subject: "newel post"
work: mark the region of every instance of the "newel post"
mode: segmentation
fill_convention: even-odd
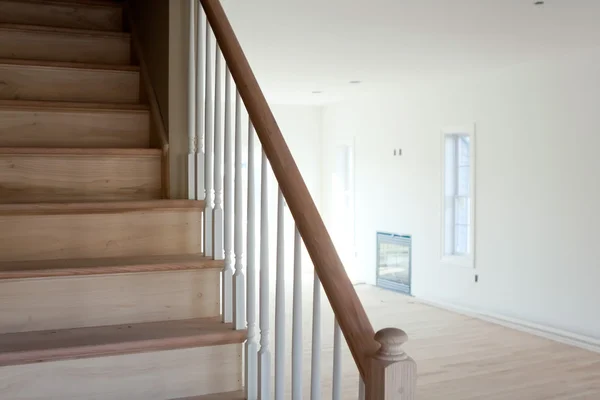
[[[379,350],[371,359],[371,366],[368,381],[366,384],[367,400],[414,400],[416,397],[416,386],[417,372],[416,363],[402,350],[402,346],[408,339],[407,334],[402,330],[395,328],[386,328],[377,332],[374,338],[381,345]]]

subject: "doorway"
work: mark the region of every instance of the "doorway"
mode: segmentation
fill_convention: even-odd
[[[331,178],[332,198],[331,196],[332,224],[332,238],[339,255],[351,280],[355,282],[360,280],[359,272],[356,268],[355,225],[354,164],[354,140],[347,141],[338,143],[335,147],[334,161],[335,163]]]

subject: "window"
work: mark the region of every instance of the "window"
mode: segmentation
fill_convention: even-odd
[[[466,129],[449,129],[443,131],[443,205],[444,209],[443,216],[443,257],[473,266],[474,240],[474,129]]]

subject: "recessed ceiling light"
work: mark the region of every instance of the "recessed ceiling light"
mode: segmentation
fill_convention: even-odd
[[[359,80],[358,80],[352,80],[348,82],[351,84],[359,84],[363,82]]]
[[[322,92],[323,91],[315,90],[317,91],[312,91],[313,94],[321,94]]]

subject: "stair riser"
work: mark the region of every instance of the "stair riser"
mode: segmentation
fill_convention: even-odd
[[[122,10],[117,7],[106,7],[60,4],[46,4],[39,2],[33,2],[17,0],[0,0],[0,22],[72,28],[118,31],[122,30],[123,22]]]
[[[0,203],[70,202],[100,201],[141,200],[161,199],[161,160],[160,153],[156,156],[128,156],[52,155],[0,154]]]
[[[196,254],[201,250],[202,212],[199,208],[190,210],[162,210],[113,213],[54,215],[0,215],[0,261],[63,259],[77,258],[144,256],[186,254]]]
[[[0,281],[0,333],[18,332],[86,327],[186,319],[219,316],[219,283],[220,277],[218,269],[206,270],[180,271],[153,273],[121,274],[99,276],[14,280]]]
[[[3,389],[3,398],[15,400],[46,400],[50,399],[73,400],[100,400],[113,399],[142,400],[161,400],[179,398],[212,393],[240,390],[242,386],[242,344],[227,345],[137,354],[34,364],[0,368],[0,385]]]
[[[75,101],[92,102],[127,103],[137,103],[139,99],[139,72],[133,71],[114,71],[87,69],[64,68],[45,66],[13,65],[2,64],[0,68],[0,99],[19,100]]]
[[[0,147],[42,147],[75,148],[142,148],[149,147],[149,115],[148,111],[114,112],[65,111],[13,110],[4,110],[0,107]]]
[[[55,61],[76,62],[99,64],[130,64],[130,41],[127,36],[119,37],[112,37],[108,36],[98,37],[88,35],[66,34],[62,33],[7,30],[0,28],[0,58]]]

